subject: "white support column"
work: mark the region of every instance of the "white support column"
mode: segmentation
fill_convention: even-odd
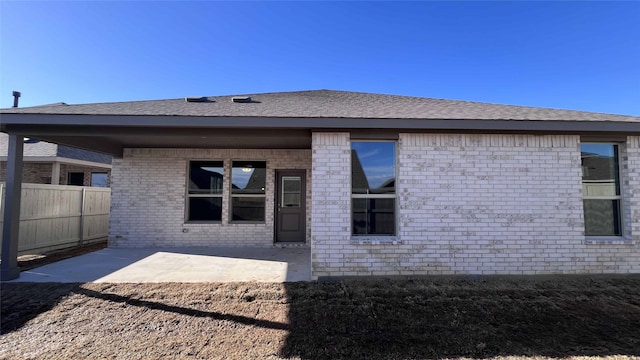
[[[344,263],[342,252],[350,246],[351,238],[351,159],[350,136],[349,132],[337,133],[312,132],[312,186],[311,252],[312,278],[335,276],[344,276],[344,268],[350,265]]]
[[[4,281],[15,279],[19,277],[20,270],[17,263],[17,259],[19,236],[19,229],[21,194],[23,163],[24,136],[13,134],[9,134],[5,199],[4,216],[4,224],[2,232],[2,249],[0,269],[0,279]]]
[[[59,162],[54,162],[52,165],[51,185],[59,185],[60,181],[60,164]]]

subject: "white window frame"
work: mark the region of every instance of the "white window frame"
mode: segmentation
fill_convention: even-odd
[[[287,207],[288,203],[285,200],[285,195],[287,194],[285,190],[285,181],[290,180],[295,180],[299,181],[300,187],[300,191],[297,193],[298,197],[298,203],[294,206],[292,207],[299,208],[300,208],[302,204],[302,179],[298,176],[282,176],[281,178],[281,182],[279,185],[281,190],[280,193],[280,197],[279,202],[280,206]]]
[[[622,160],[620,156],[621,143],[617,142],[580,142],[580,152],[582,155],[582,145],[611,145],[615,147],[615,153],[618,170],[616,174],[618,175],[617,184],[614,184],[620,193],[613,196],[591,196],[585,195],[583,190],[582,199],[585,200],[617,200],[618,208],[617,210],[619,219],[618,224],[620,235],[590,235],[586,234],[586,214],[583,208],[583,216],[585,223],[585,238],[590,239],[605,239],[609,238],[616,239],[624,238],[624,230],[625,228],[623,199],[622,195],[624,191],[623,186],[622,175],[623,167]],[[585,180],[583,179],[584,175],[584,169],[581,165],[581,185],[584,189]]]
[[[109,187],[109,176],[108,172],[91,172],[90,177],[90,186],[95,187]],[[100,185],[100,186],[94,184],[94,175],[98,175],[97,174],[101,175],[105,175],[106,179],[104,186]]]
[[[350,150],[353,143],[360,143],[364,142],[373,143],[394,143],[394,194],[353,194],[353,181],[352,177],[353,171],[352,167],[353,163],[351,158],[349,159],[350,163],[350,171],[349,175],[350,180],[351,194],[350,215],[351,237],[357,240],[372,238],[380,239],[389,238],[395,241],[398,233],[398,202],[397,198],[398,170],[398,144],[397,140],[378,140],[356,139],[351,139],[350,144]],[[354,211],[353,206],[353,199],[394,199],[394,234],[354,234],[353,217]]]

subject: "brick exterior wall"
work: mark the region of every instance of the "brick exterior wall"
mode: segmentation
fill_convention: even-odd
[[[51,177],[52,173],[52,165],[49,163],[39,163],[23,162],[23,177],[22,182],[25,183],[46,184],[50,184]],[[6,179],[6,173],[7,161],[0,161],[0,182],[4,182]]]
[[[398,140],[397,203],[398,230],[395,237],[373,238],[350,237],[350,142],[348,133],[314,133],[312,145],[313,155],[313,182],[312,268],[314,276],[478,274],[622,273],[640,273],[640,137],[629,137],[622,151],[625,240],[585,239],[584,232],[579,136],[402,134]]]
[[[23,162],[23,183],[47,184],[51,184],[52,167],[52,163],[43,163]],[[80,165],[60,164],[60,174],[59,185],[66,185],[68,178],[67,176],[68,172],[82,172],[84,175],[84,186],[91,186],[91,172],[102,173],[107,173],[108,183],[109,184],[111,169],[105,168],[81,166]],[[0,182],[4,182],[6,179],[6,171],[7,161],[0,161]]]
[[[624,225],[626,238],[633,239],[637,245],[640,244],[640,136],[628,137],[621,153],[622,163],[622,184]],[[636,260],[636,264],[640,261]]]
[[[307,199],[308,209],[311,202],[310,192],[311,186],[311,150],[302,150],[164,149],[125,149],[123,159],[114,159],[112,173],[112,192],[109,245],[116,247],[240,246],[256,246],[265,247],[274,245],[274,209],[275,169],[307,169]],[[185,223],[186,192],[188,164],[189,160],[224,160],[224,173],[222,222],[218,223]],[[257,224],[233,223],[229,221],[229,195],[232,160],[266,160],[267,165],[265,222]],[[310,238],[311,211],[307,210],[307,244]]]
[[[335,275],[356,275],[351,269],[363,266],[363,261],[369,261],[366,250],[353,246],[350,240],[351,236],[351,212],[350,208],[351,184],[351,154],[349,133],[321,133],[313,132],[312,137],[312,222],[311,253],[312,277]]]

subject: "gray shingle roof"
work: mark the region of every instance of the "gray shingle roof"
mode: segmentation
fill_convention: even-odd
[[[254,94],[243,94],[207,97],[207,102],[186,102],[184,98],[175,99],[71,105],[62,103],[42,106],[2,109],[1,113],[107,115],[153,115],[222,117],[307,118],[355,118],[398,119],[463,119],[528,120],[589,121],[607,121],[640,122],[640,117],[555,109],[482,103],[476,102],[354,92],[323,90]],[[236,103],[231,100],[232,96],[250,96],[253,100],[249,103]]]
[[[23,156],[30,157],[36,156],[39,157],[52,157],[57,156],[57,149],[58,145],[46,142],[41,141],[34,143],[28,143],[24,144]],[[0,133],[0,156],[8,156],[8,150],[9,136],[4,133]]]
[[[23,153],[24,157],[54,157],[56,156],[65,158],[108,164],[112,164],[112,156],[104,154],[57,144],[41,141],[33,143],[25,143]],[[8,156],[8,135],[0,132],[0,156]]]
[[[57,156],[67,158],[80,160],[100,163],[107,164],[112,164],[112,156],[104,154],[72,147],[62,145],[58,145]]]

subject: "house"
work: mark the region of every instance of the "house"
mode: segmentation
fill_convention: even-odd
[[[110,247],[223,246],[310,246],[313,277],[388,275],[640,273],[640,117],[563,110],[340,91],[308,91],[9,109],[1,109],[2,129],[14,138],[9,155],[17,167],[21,161],[12,152],[20,153],[23,136],[113,155]],[[16,169],[9,176],[19,184]]]
[[[23,182],[28,183],[63,185],[93,186],[108,187],[110,182],[111,164],[111,156],[104,154],[52,143],[26,138],[24,142],[24,149]],[[5,182],[6,174],[8,147],[8,135],[0,132],[0,182]]]

